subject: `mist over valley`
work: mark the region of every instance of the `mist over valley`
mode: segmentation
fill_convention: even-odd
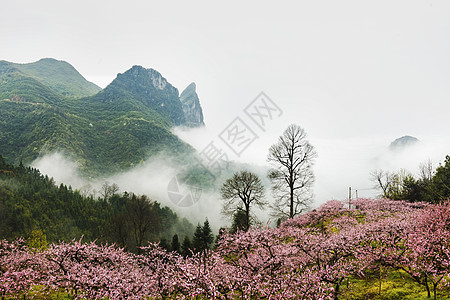
[[[272,200],[270,181],[267,177],[269,167],[267,163],[268,150],[287,125],[284,119],[292,119],[292,112],[282,112],[266,118],[267,123],[266,132],[260,130],[245,113],[245,106],[234,115],[226,116],[221,119],[232,121],[237,117],[256,132],[254,140],[238,156],[224,138],[227,123],[211,121],[205,125],[201,102],[193,84],[180,94],[161,74],[154,70],[136,66],[120,75],[103,90],[89,90],[91,95],[87,97],[81,92],[70,94],[64,90],[76,90],[67,84],[62,92],[56,89],[60,81],[68,82],[61,74],[49,71],[53,68],[68,69],[70,76],[83,79],[78,86],[92,87],[70,64],[50,59],[45,59],[32,64],[24,65],[3,62],[3,77],[11,89],[2,91],[3,118],[10,120],[3,127],[3,155],[6,159],[16,163],[22,161],[54,179],[57,184],[66,184],[88,196],[98,197],[103,183],[117,184],[122,192],[145,194],[196,224],[206,217],[210,220],[215,230],[229,225],[230,219],[221,215],[222,199],[219,191],[221,184],[237,170],[244,169],[255,172],[262,179],[267,192],[266,199]],[[370,171],[381,169],[395,172],[404,169],[416,174],[420,163],[431,160],[436,167],[446,155],[446,141],[423,138],[415,143],[401,143],[394,149],[388,136],[373,138],[320,138],[308,134],[308,138],[319,154],[313,166],[315,177],[311,207],[317,207],[329,200],[335,199],[342,200],[347,198],[349,186],[359,197],[372,198],[380,195],[370,178]],[[199,187],[199,193],[190,205],[182,205],[170,198],[169,183],[176,177],[188,172],[189,168],[207,165],[203,153],[212,145],[221,152],[226,163],[211,182]],[[23,131],[40,132],[36,135],[19,135],[9,141],[16,129]],[[267,212],[258,212],[262,223],[274,222]],[[181,179],[178,184],[185,189],[181,194],[190,192]],[[31,82],[23,86],[23,78],[29,78]],[[38,115],[28,124],[22,121]],[[53,96],[42,95],[42,90]],[[23,115],[18,115],[16,111],[23,111]]]

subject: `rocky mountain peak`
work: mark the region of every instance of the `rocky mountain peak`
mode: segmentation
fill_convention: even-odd
[[[108,97],[107,101],[113,100],[114,97],[120,100],[127,99],[141,102],[149,108],[161,114],[170,118],[174,125],[184,125],[185,119],[181,103],[179,99],[179,91],[171,84],[157,71],[153,69],[147,69],[141,66],[135,66],[123,73],[118,74],[116,78],[105,90],[107,94],[112,96]]]
[[[178,93],[178,90],[174,87],[157,71],[151,68],[147,69],[141,66],[135,65],[130,69],[122,74],[118,74],[116,80],[123,81],[127,82],[131,87],[138,88],[147,89],[152,87],[158,90],[165,90],[166,86],[169,91]]]
[[[199,99],[196,90],[196,84],[193,82],[187,86],[182,92],[180,96],[180,99],[186,120],[186,126],[191,127],[195,127],[204,126],[203,114]]]
[[[164,90],[168,83],[166,79],[157,71],[153,69],[146,69],[141,66],[134,65],[130,70],[125,73],[127,73],[142,82],[148,83],[151,82],[154,88],[158,89],[159,90]]]

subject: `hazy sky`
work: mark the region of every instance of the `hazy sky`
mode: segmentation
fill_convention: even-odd
[[[265,163],[268,148],[290,123],[296,123],[305,128],[311,141],[317,148],[319,155],[317,162],[317,190],[321,200],[345,197],[349,185],[367,188],[368,172],[376,167],[402,167],[403,156],[391,160],[381,154],[393,139],[406,135],[415,136],[425,143],[422,150],[407,167],[415,167],[424,158],[430,157],[437,162],[450,152],[450,100],[450,1],[416,0],[338,1],[159,1],[28,0],[14,0],[1,2],[0,35],[0,59],[16,62],[32,62],[44,57],[51,57],[69,62],[84,76],[102,87],[135,64],[156,69],[181,91],[192,81],[196,82],[209,134],[196,139],[195,144],[201,149],[219,134],[235,117],[240,116],[245,120],[244,108],[263,90],[283,111],[282,116],[272,120],[265,132],[257,131],[259,138],[239,159],[230,153],[230,158]]]

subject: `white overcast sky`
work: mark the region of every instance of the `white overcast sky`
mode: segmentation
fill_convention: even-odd
[[[192,81],[196,82],[210,136],[197,143],[205,145],[237,116],[242,116],[243,109],[263,90],[283,111],[282,117],[273,121],[266,133],[258,132],[260,139],[249,148],[243,159],[264,163],[268,147],[290,123],[296,123],[305,128],[311,141],[317,146],[319,154],[317,170],[318,192],[324,198],[344,198],[349,185],[367,188],[368,172],[376,167],[403,167],[393,164],[382,164],[377,151],[399,136],[412,135],[425,142],[429,151],[416,159],[429,157],[438,163],[449,153],[450,127],[450,1],[417,0],[336,1],[158,1],[32,0],[1,1],[0,36],[0,59],[15,62],[32,62],[44,57],[51,57],[69,62],[86,78],[103,87],[132,66],[139,65],[157,70],[180,91]],[[412,168],[421,162],[416,160],[405,167]],[[336,175],[346,179],[337,183]],[[365,165],[367,161],[378,162]],[[437,151],[437,145],[444,149]]]

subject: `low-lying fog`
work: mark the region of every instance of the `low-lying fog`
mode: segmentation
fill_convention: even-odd
[[[418,176],[419,164],[431,160],[435,168],[444,161],[450,147],[442,141],[418,137],[421,142],[397,151],[391,151],[388,146],[393,140],[381,139],[342,139],[338,140],[310,138],[310,142],[315,146],[318,154],[314,168],[316,179],[314,187],[315,200],[313,206],[316,207],[325,202],[332,199],[342,200],[348,198],[348,188],[352,186],[353,198],[357,189],[359,197],[377,197],[379,191],[373,189],[374,184],[370,179],[370,172],[376,169],[395,171],[405,169]],[[193,224],[204,221],[206,216],[215,230],[222,226],[229,226],[231,221],[220,213],[222,204],[219,191],[203,192],[197,202],[190,206],[178,206],[168,194],[169,184],[179,171],[163,156],[152,157],[143,164],[128,171],[105,178],[88,181],[80,176],[76,164],[65,157],[60,153],[56,152],[42,157],[33,162],[32,167],[38,168],[42,173],[53,177],[57,184],[63,183],[86,194],[100,195],[99,190],[106,181],[110,184],[116,183],[122,191],[148,195],[150,198],[170,207],[180,216],[188,218]],[[267,189],[267,199],[271,198],[269,181],[265,177],[268,167],[266,159],[269,146],[277,141],[274,137],[261,139],[248,147],[242,157],[238,159],[230,154],[229,159],[246,163],[246,168],[260,175]],[[175,128],[174,133],[192,145],[200,152],[212,140],[226,152],[227,148],[206,128],[188,130]],[[270,220],[268,214],[260,212],[258,214],[263,224]],[[220,177],[219,182],[226,179]]]

